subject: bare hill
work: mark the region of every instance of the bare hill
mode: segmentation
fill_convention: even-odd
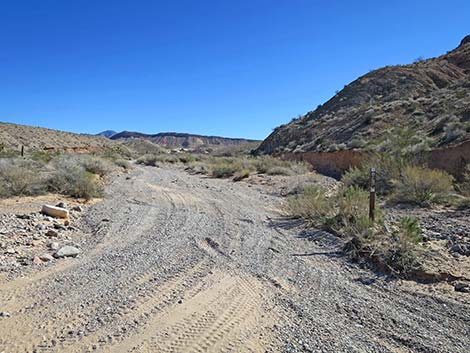
[[[301,117],[277,128],[273,132],[260,146],[256,152],[263,153],[330,151],[367,148],[377,148],[385,141],[390,130],[395,127],[406,127],[414,131],[421,141],[432,148],[458,144],[470,139],[470,36],[466,36],[457,48],[440,57],[419,61],[409,65],[384,67],[364,75],[348,85],[323,105]]]
[[[153,134],[147,134],[136,132],[124,131],[112,136],[111,139],[116,140],[122,139],[137,138],[147,140],[158,145],[170,148],[196,148],[202,146],[229,146],[240,145],[256,141],[240,138],[230,138],[215,136],[208,136],[173,132]]]
[[[0,122],[0,144],[7,147],[14,148],[19,148],[24,145],[26,148],[43,149],[51,149],[77,151],[89,151],[103,149],[115,145],[115,142],[104,137],[85,134],[78,134],[38,127],[27,126],[23,125]]]

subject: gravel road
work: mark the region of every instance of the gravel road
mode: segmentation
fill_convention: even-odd
[[[363,270],[339,256],[337,240],[327,234],[305,231],[298,223],[281,219],[279,211],[282,199],[263,187],[190,175],[175,167],[152,168],[138,167],[129,174],[117,177],[109,185],[104,201],[89,208],[82,221],[82,228],[87,234],[80,245],[82,252],[78,257],[56,261],[54,265],[3,283],[0,289],[0,311],[9,313],[0,318],[0,352],[360,352],[468,352],[470,348],[470,327],[468,294],[447,296],[430,286],[398,281]]]

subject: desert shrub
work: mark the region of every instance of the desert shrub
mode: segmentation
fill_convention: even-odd
[[[122,168],[126,170],[127,170],[131,169],[131,165],[130,162],[124,159],[116,159],[114,162],[117,166]]]
[[[467,198],[470,198],[470,164],[468,165],[467,165],[461,182],[457,184],[457,191],[462,195]]]
[[[90,173],[98,175],[102,177],[108,174],[112,171],[112,165],[106,160],[102,158],[94,156],[85,155],[82,155],[74,157],[80,165],[82,165],[85,170]]]
[[[86,169],[86,165],[85,160],[89,161],[90,160],[88,156],[82,156],[70,155],[68,156],[60,156],[59,158],[55,159],[47,166],[48,170],[47,187],[49,191],[71,196],[80,198],[89,199],[96,197],[101,197],[103,190],[98,177],[99,174],[95,174]],[[89,168],[94,170],[95,165],[91,162]],[[102,172],[98,167],[97,172]]]
[[[151,154],[146,154],[144,155],[139,157],[136,161],[137,165],[138,164],[149,166],[156,166],[158,165],[157,160],[157,155]]]
[[[309,185],[304,187],[303,192],[297,195],[291,196],[287,199],[286,211],[289,216],[296,218],[301,218],[317,226],[325,226],[330,218],[333,217],[335,212],[333,200],[327,197],[325,189],[317,185]]]
[[[43,164],[49,163],[52,159],[56,158],[61,154],[57,151],[51,151],[37,150],[33,150],[27,154],[27,157],[33,160]]]
[[[235,173],[240,170],[239,166],[237,164],[230,161],[221,161],[217,163],[210,166],[210,174],[212,177],[219,178],[226,178],[234,176]]]
[[[395,229],[391,232],[386,225],[381,211],[377,209],[375,223],[368,218],[368,192],[356,187],[345,187],[338,190],[336,194],[328,197],[325,189],[315,185],[304,187],[303,193],[288,198],[286,205],[287,214],[292,217],[304,219],[314,226],[331,232],[345,239],[343,250],[350,258],[374,264],[380,268],[399,276],[406,276],[416,270],[420,265],[419,250],[416,245],[421,241],[421,230],[416,219],[407,217],[403,218]]]
[[[91,173],[85,170],[83,166],[63,160],[55,162],[54,169],[50,174],[47,183],[48,189],[53,192],[80,198],[89,199],[101,196],[103,190],[96,177]]]
[[[248,169],[241,169],[236,172],[235,173],[233,179],[235,181],[240,181],[249,177],[251,173],[252,172]]]
[[[275,166],[267,170],[267,174],[270,175],[281,175],[288,176],[293,174],[293,171],[290,169],[286,167],[280,166]]]
[[[354,167],[347,171],[342,177],[341,181],[347,186],[353,186],[360,187],[364,189],[368,189],[370,174],[370,170],[375,167],[376,170],[376,189],[378,194],[389,194],[393,188],[393,181],[399,179],[402,171],[406,163],[403,159],[393,157],[392,155],[386,154],[374,154],[364,163],[358,167]]]
[[[181,163],[187,164],[193,162],[197,160],[196,156],[193,155],[188,153],[183,153],[185,154],[180,154],[179,153],[178,158]]]
[[[430,169],[425,167],[415,166],[405,166],[399,179],[395,181],[395,189],[392,198],[394,202],[401,203],[412,203],[422,205],[444,202],[448,200],[454,190],[453,187],[453,177],[443,171]]]
[[[45,193],[45,186],[40,173],[40,165],[32,161],[19,158],[13,158],[11,159],[0,159],[0,196],[5,197],[28,195],[35,195]]]
[[[209,166],[204,162],[191,162],[193,163],[189,163],[188,167],[185,169],[188,171],[195,174],[209,174],[210,170]]]

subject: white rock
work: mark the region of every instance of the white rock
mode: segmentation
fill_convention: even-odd
[[[63,208],[58,207],[49,205],[43,205],[42,208],[41,212],[46,215],[59,218],[68,218],[69,216],[69,211]]]
[[[67,245],[60,248],[54,255],[54,257],[58,258],[67,257],[73,257],[77,256],[80,252],[81,251],[77,248],[72,246]]]

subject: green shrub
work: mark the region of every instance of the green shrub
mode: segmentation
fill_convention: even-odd
[[[435,203],[440,203],[448,201],[453,191],[453,177],[443,171],[416,166],[406,166],[403,170],[400,178],[395,183],[395,189],[391,199],[398,203],[412,203],[421,205],[425,205]]]
[[[35,195],[45,193],[45,186],[40,173],[39,164],[32,161],[19,158],[9,158],[7,159],[0,159],[0,183],[1,187],[0,192],[0,197],[6,197],[28,195]]]

